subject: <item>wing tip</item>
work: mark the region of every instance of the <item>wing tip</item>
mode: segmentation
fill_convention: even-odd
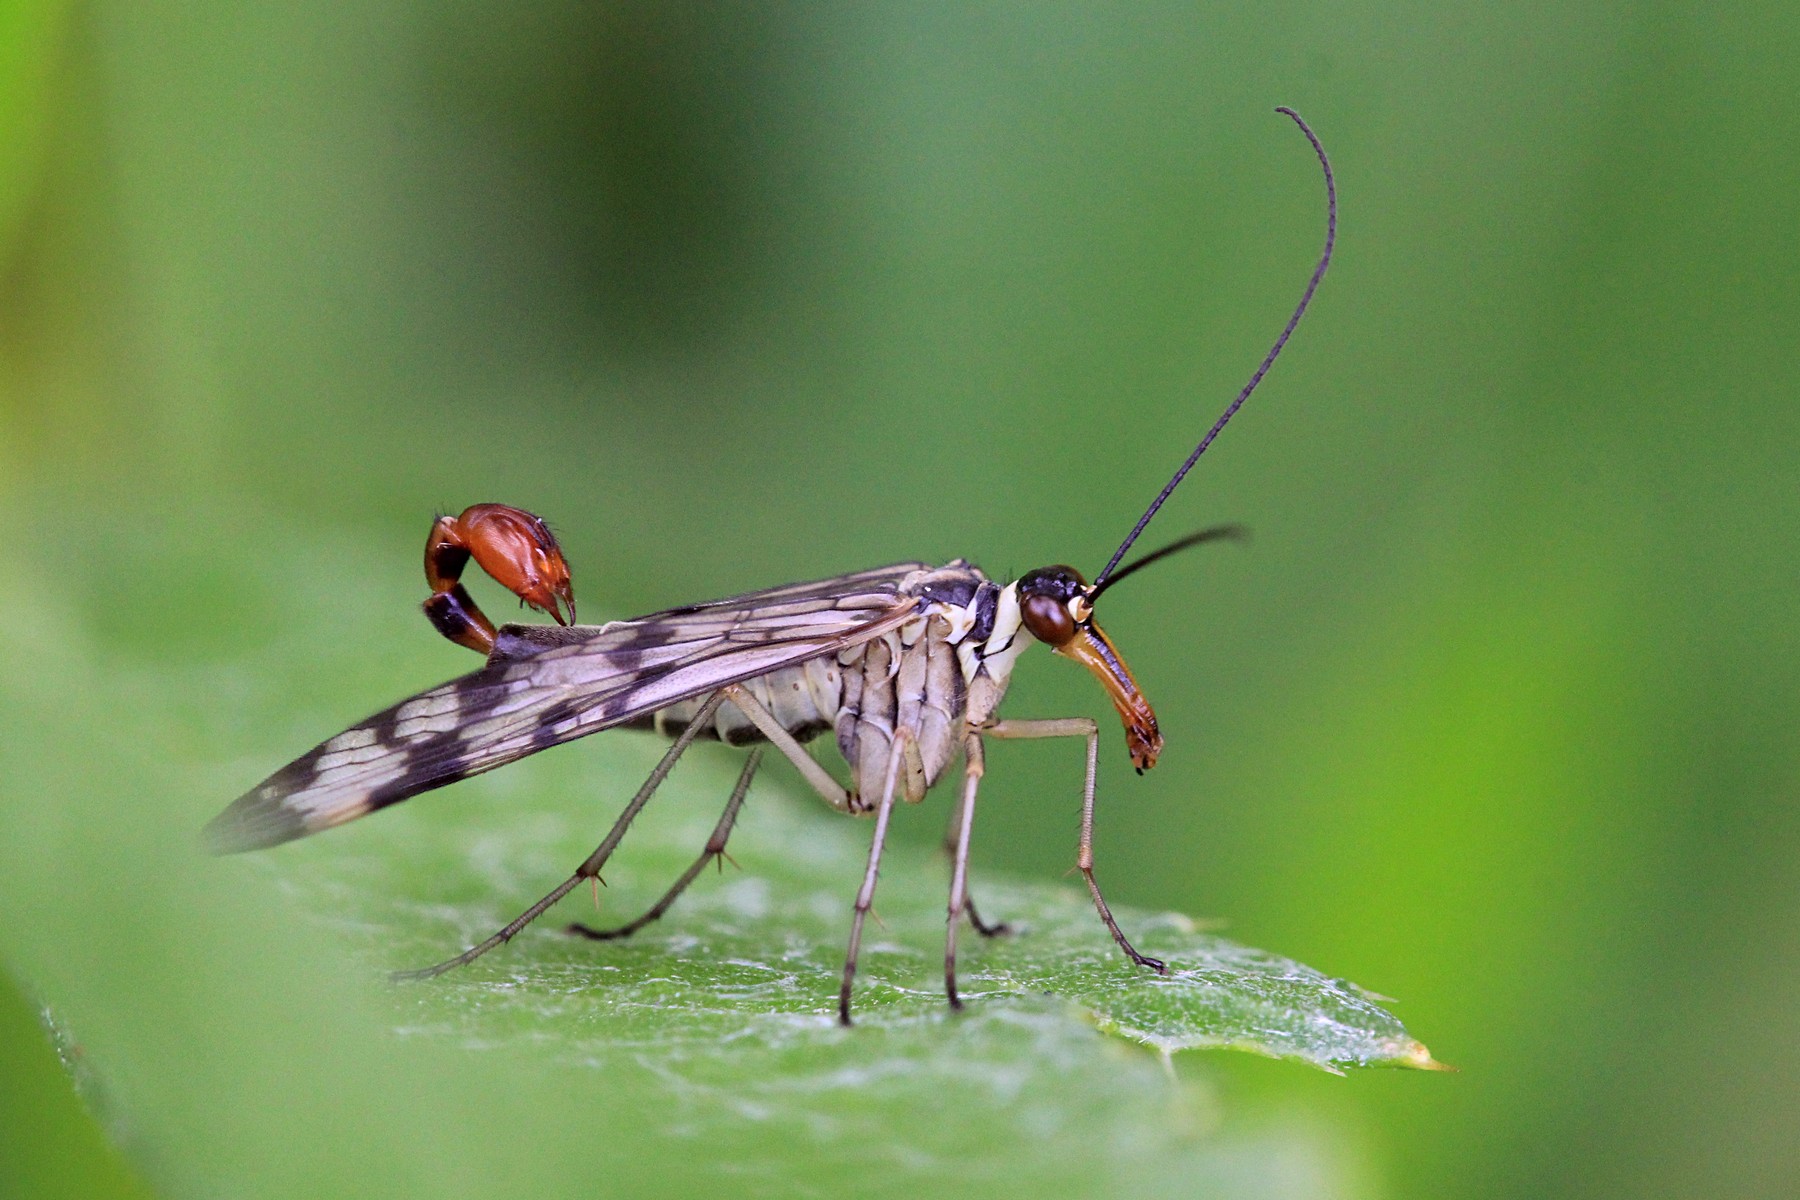
[[[225,855],[267,848],[300,838],[311,831],[302,815],[284,803],[283,798],[268,795],[264,788],[259,788],[238,799],[207,823],[201,834],[202,844],[212,855]]]

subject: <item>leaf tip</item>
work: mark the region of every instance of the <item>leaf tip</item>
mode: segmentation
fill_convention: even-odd
[[[1422,1042],[1410,1041],[1401,1045],[1394,1061],[1395,1065],[1413,1069],[1457,1073],[1459,1068],[1434,1059],[1429,1050]]]

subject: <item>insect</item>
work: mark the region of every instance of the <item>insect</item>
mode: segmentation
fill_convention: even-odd
[[[1199,531],[1120,568],[1144,528],[1262,380],[1302,318],[1331,261],[1337,221],[1335,181],[1322,143],[1296,112],[1282,107],[1311,144],[1323,171],[1327,203],[1326,242],[1301,299],[1257,370],[1155,498],[1091,584],[1067,565],[1038,568],[1002,585],[960,558],[940,567],[913,562],[764,590],[596,626],[577,625],[568,563],[544,522],[521,509],[486,503],[436,521],[426,547],[427,616],[441,635],[487,656],[484,667],[394,705],[318,745],[239,798],[207,826],[212,847],[223,853],[268,847],[307,835],[587,734],[624,727],[652,729],[674,741],[598,847],[563,882],[484,942],[410,977],[428,977],[462,965],[508,941],[584,880],[596,880],[626,831],[684,752],[700,737],[754,748],[700,857],[648,912],[618,929],[569,928],[598,940],[627,935],[660,917],[708,862],[721,856],[766,744],[783,753],[827,804],[874,819],[866,869],[856,897],[838,998],[838,1019],[848,1025],[859,948],[895,803],[918,801],[962,759],[961,788],[946,842],[952,865],[943,973],[948,1002],[961,1008],[956,979],[957,934],[964,916],[984,936],[1005,928],[983,922],[968,895],[968,857],[986,739],[1080,738],[1087,744],[1077,863],[1102,923],[1131,962],[1166,975],[1165,963],[1140,953],[1115,921],[1094,874],[1093,826],[1099,730],[1094,719],[1010,720],[996,716],[1019,653],[1035,641],[1085,666],[1104,688],[1122,721],[1132,763],[1140,773],[1155,764],[1164,742],[1155,715],[1094,613],[1100,596],[1134,571],[1186,547],[1236,533],[1232,526]],[[492,625],[458,581],[470,558],[526,603],[554,618],[556,625]],[[849,769],[844,784],[811,757],[802,743],[831,732]]]

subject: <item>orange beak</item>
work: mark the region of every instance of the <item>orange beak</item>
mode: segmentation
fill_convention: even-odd
[[[1153,709],[1140,693],[1130,671],[1106,635],[1090,621],[1076,627],[1075,636],[1064,645],[1054,648],[1054,652],[1072,659],[1087,667],[1104,687],[1123,721],[1129,751],[1134,766],[1140,773],[1154,765],[1163,747],[1163,741]]]

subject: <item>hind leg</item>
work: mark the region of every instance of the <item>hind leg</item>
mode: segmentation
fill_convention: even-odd
[[[761,761],[763,750],[758,746],[751,753],[720,818],[700,855],[660,899],[645,913],[621,926],[601,930],[578,922],[570,924],[565,931],[597,940],[610,940],[626,937],[663,916],[679,897],[693,882],[710,862],[719,861],[724,857],[727,842],[753,777]]]

